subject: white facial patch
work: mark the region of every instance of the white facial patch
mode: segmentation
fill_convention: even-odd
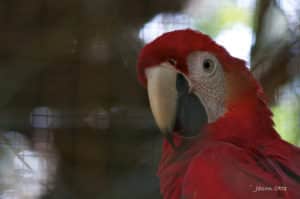
[[[203,104],[206,110],[208,117],[208,122],[211,123],[217,120],[220,116],[224,115],[225,111],[225,82],[224,73],[221,65],[216,57],[210,53],[206,52],[197,51],[190,54],[187,59],[187,63],[189,72],[188,78],[189,78],[191,85],[192,92],[196,94],[199,98]]]

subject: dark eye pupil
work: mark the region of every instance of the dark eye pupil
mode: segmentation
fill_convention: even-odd
[[[211,66],[211,62],[209,60],[205,60],[203,64],[203,66],[205,69],[209,69]]]
[[[205,72],[209,72],[209,73],[213,71],[214,69],[214,63],[211,59],[207,59],[205,60],[204,60],[203,64],[203,68]]]

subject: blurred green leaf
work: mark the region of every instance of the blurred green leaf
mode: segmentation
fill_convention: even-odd
[[[239,23],[252,27],[252,12],[251,12],[245,8],[239,7],[236,5],[231,3],[221,7],[215,14],[210,17],[196,21],[196,28],[208,34],[213,37],[217,36],[217,35],[220,31],[228,28],[232,26],[237,23]]]
[[[297,145],[300,146],[300,130],[299,125],[300,117],[299,112],[300,114],[300,108],[299,103],[298,103],[294,101],[290,102],[286,102],[273,107],[272,110],[274,115],[273,118],[275,124],[275,128],[279,133],[283,139],[289,142]]]

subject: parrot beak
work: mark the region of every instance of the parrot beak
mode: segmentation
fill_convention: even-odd
[[[151,108],[153,114],[157,125],[164,135],[168,138],[168,133],[172,133],[175,122],[176,114],[176,105],[177,107],[176,101],[177,97],[176,84],[176,78],[177,74],[176,70],[169,67],[165,67],[169,64],[163,63],[162,65],[154,67],[149,68],[146,70],[148,94]]]
[[[157,125],[165,137],[173,147],[175,146],[173,142],[172,135],[174,131],[184,137],[192,137],[198,135],[203,127],[208,121],[206,110],[201,101],[196,94],[190,91],[190,86],[186,77],[175,69],[170,63],[163,63],[162,64],[146,69],[147,85],[148,93],[151,109]]]

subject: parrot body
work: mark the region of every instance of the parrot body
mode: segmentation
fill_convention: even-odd
[[[225,49],[218,45],[206,35],[190,30],[181,30],[165,34],[143,48],[139,58],[138,67],[139,79],[148,89],[151,108],[159,127],[166,136],[163,145],[162,155],[158,172],[160,179],[160,186],[164,199],[240,199],[256,198],[267,199],[279,198],[292,199],[300,198],[300,149],[282,140],[273,127],[272,114],[267,106],[263,91],[246,67],[244,62],[229,55]]]

